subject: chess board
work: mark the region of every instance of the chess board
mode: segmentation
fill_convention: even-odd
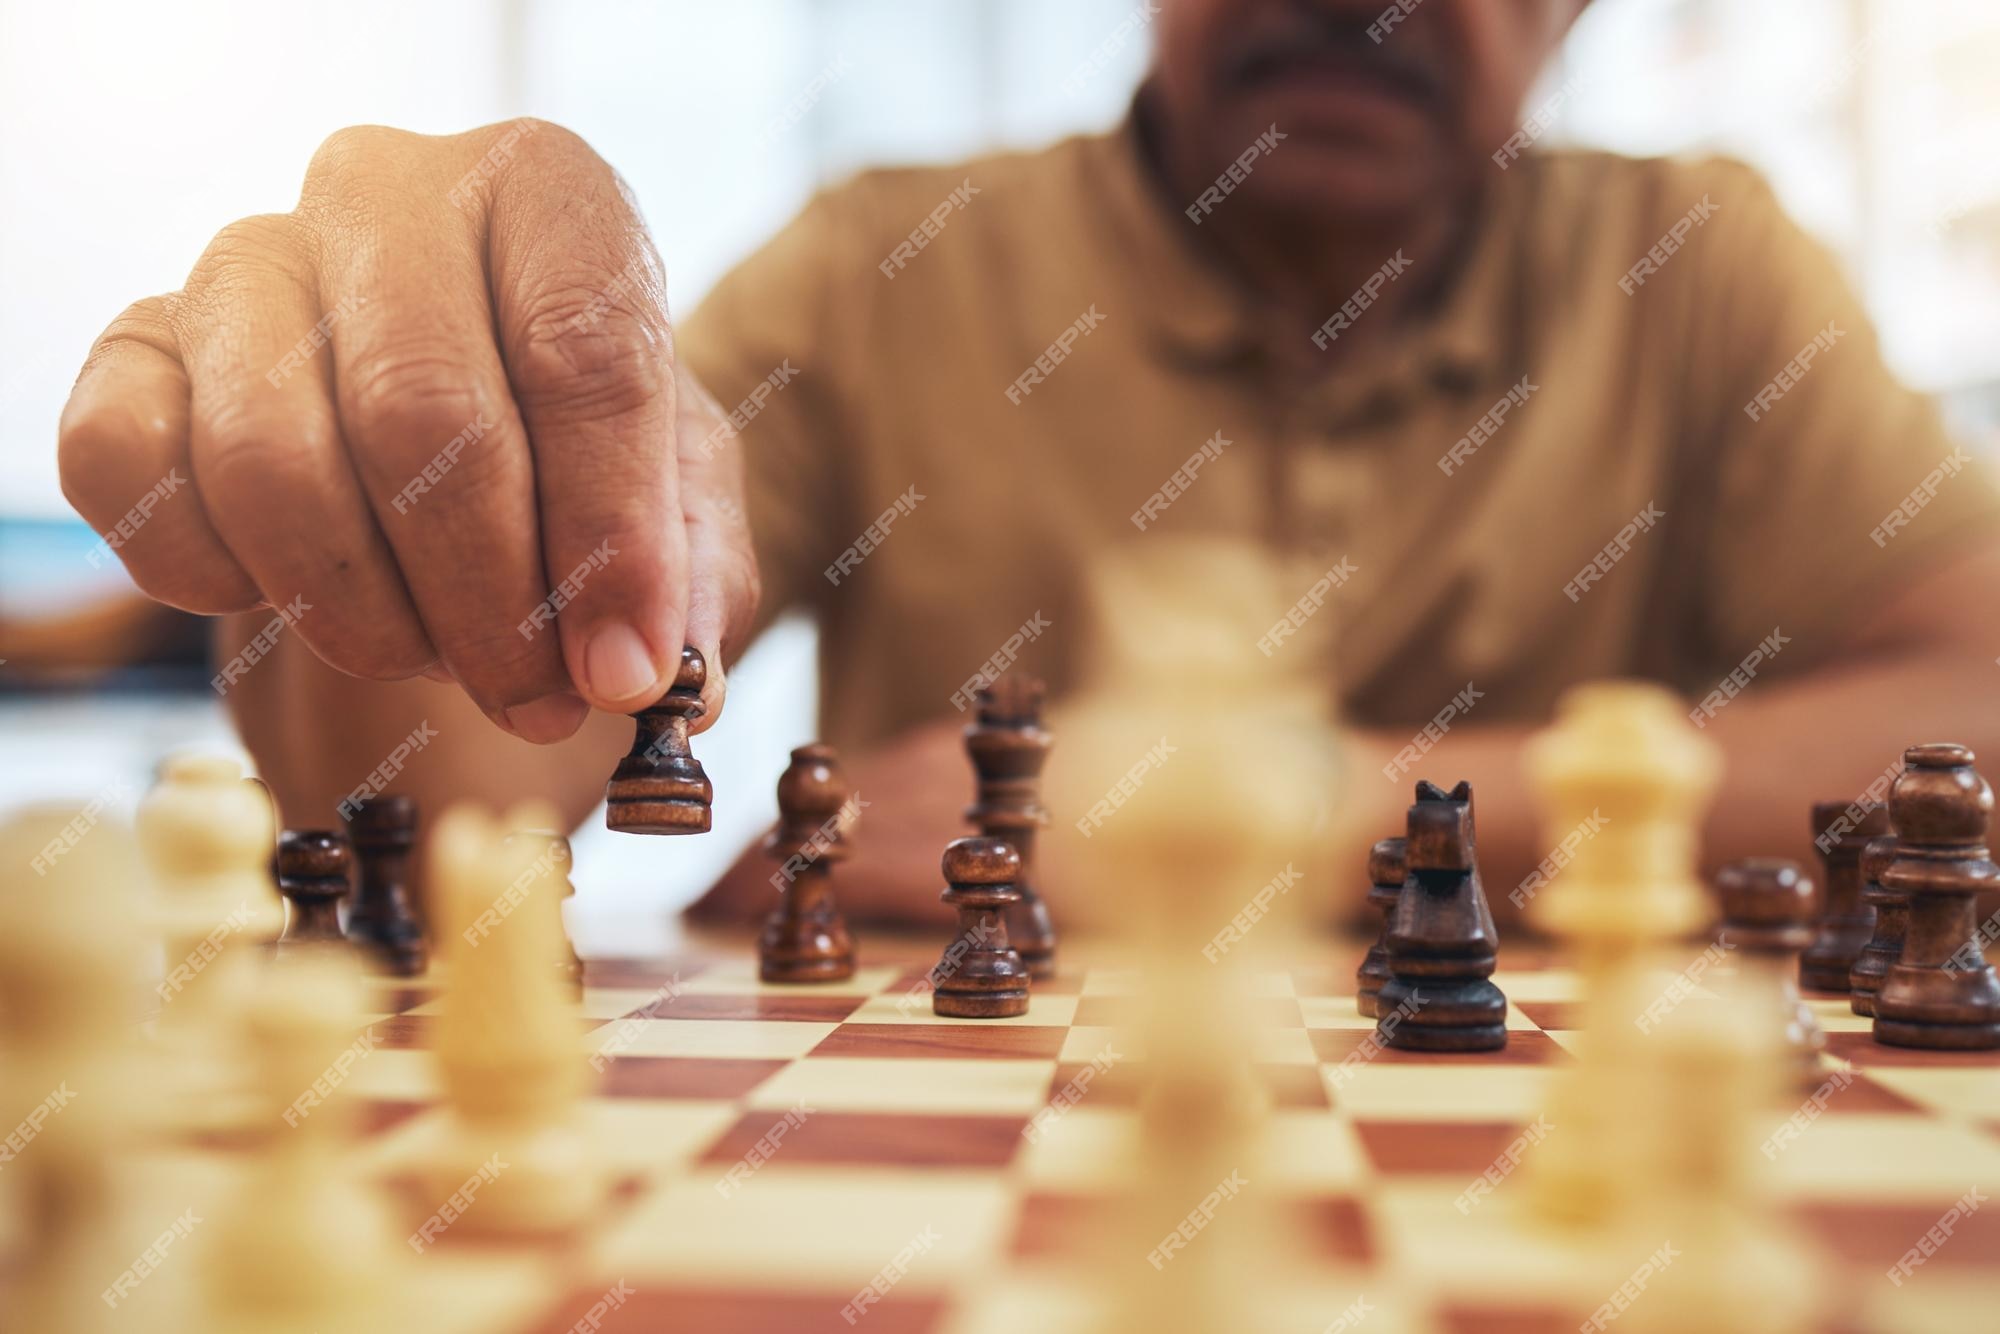
[[[585,1229],[530,1243],[500,1243],[455,1225],[406,1262],[407,1328],[439,1334],[546,1334],[575,1329],[790,1334],[857,1328],[888,1334],[1087,1330],[1107,1293],[1153,1274],[1139,1251],[1111,1284],[1102,1271],[1113,1191],[1133,1164],[1141,1054],[1129,1051],[1117,1028],[1133,978],[1114,967],[1076,967],[1037,989],[1025,1017],[979,1024],[936,1019],[921,991],[922,953],[872,946],[852,982],[812,987],[760,985],[747,946],[655,961],[597,960],[589,965],[581,1045],[606,1059],[589,1115],[615,1185]],[[1577,1264],[1566,1243],[1525,1224],[1513,1176],[1465,1209],[1462,1196],[1533,1123],[1577,1018],[1575,977],[1509,951],[1498,979],[1512,1001],[1504,1052],[1444,1057],[1365,1049],[1373,1025],[1354,1012],[1351,950],[1329,950],[1325,963],[1259,976],[1255,1062],[1273,1105],[1266,1161],[1244,1165],[1245,1179],[1274,1198],[1292,1258],[1246,1330],[1576,1330],[1611,1295],[1598,1271]],[[1970,1188],[2000,1196],[2000,1053],[1945,1055],[1877,1047],[1841,998],[1813,1002],[1831,1038],[1830,1070],[1853,1075],[1771,1166],[1782,1207],[1826,1263],[1831,1330],[1992,1329],[2000,1311],[2000,1206],[1971,1211],[1899,1287],[1886,1274]],[[426,1047],[438,1002],[431,986],[376,983],[375,1048],[348,1079],[364,1108],[356,1169],[386,1182],[412,1228],[440,1204],[415,1170],[440,1127],[437,1075]],[[232,1146],[212,1143],[165,1148],[151,1169],[191,1199],[228,1177]],[[1070,1107],[1028,1132],[1036,1115],[1093,1065],[1101,1072]],[[849,1303],[887,1273],[887,1295],[858,1313]]]

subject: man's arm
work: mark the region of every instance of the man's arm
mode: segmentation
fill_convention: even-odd
[[[2000,599],[2000,539],[1932,572],[1878,607],[1857,615],[1854,635],[1806,674],[1755,680],[1703,725],[1703,732],[1721,748],[1725,771],[1703,831],[1703,870],[1748,856],[1790,857],[1818,874],[1809,817],[1813,802],[1855,800],[1914,744],[1941,739],[1966,743],[1980,756],[1988,773],[2000,775],[2000,622],[1968,611]],[[1488,895],[1503,920],[1532,898],[1532,886],[1514,903],[1509,898],[1568,831],[1548,828],[1538,816],[1522,765],[1523,744],[1536,727],[1455,727],[1426,757],[1425,772],[1443,782],[1470,779],[1476,793],[1480,864]],[[1359,842],[1349,850],[1357,897],[1363,890]],[[1386,823],[1372,837],[1398,832]]]
[[[2000,778],[2000,621],[1984,612],[2000,597],[2000,534],[1955,559],[1947,561],[1874,609],[1857,608],[1855,634],[1840,651],[1804,678],[1753,684],[1709,721],[1705,730],[1723,747],[1730,766],[1710,824],[1712,862],[1754,854],[1788,856],[1813,864],[1809,802],[1856,799],[1915,743],[1957,741],[1972,747],[1986,773]]]

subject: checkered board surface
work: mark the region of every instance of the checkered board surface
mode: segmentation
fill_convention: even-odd
[[[937,1237],[857,1326],[878,1334],[1085,1330],[1115,1285],[1103,1281],[1105,1222],[1136,1158],[1134,1099],[1144,1066],[1117,1029],[1132,977],[1115,969],[1079,967],[1037,988],[1025,1017],[981,1024],[936,1019],[926,1001],[898,1007],[924,974],[918,951],[877,949],[851,982],[821,986],[763,986],[746,948],[661,961],[593,960],[583,1001],[585,1049],[615,1051],[587,1113],[615,1181],[608,1200],[577,1235],[504,1245],[457,1226],[409,1266],[422,1328],[438,1334],[539,1334],[570,1329],[620,1280],[633,1294],[601,1322],[603,1330],[802,1333],[855,1328],[839,1312],[927,1227]],[[1342,1076],[1334,1071],[1372,1032],[1351,999],[1354,950],[1328,950],[1329,963],[1260,977],[1255,1060],[1273,1098],[1266,1157],[1244,1175],[1275,1198],[1274,1217],[1303,1263],[1263,1294],[1257,1328],[1321,1332],[1361,1297],[1372,1330],[1574,1330],[1608,1294],[1599,1274],[1584,1282],[1561,1244],[1523,1222],[1508,1182],[1466,1215],[1453,1202],[1544,1107],[1549,1079],[1574,1042],[1575,977],[1513,958],[1496,979],[1512,1000],[1505,1051],[1453,1057],[1384,1052]],[[1837,1330],[2000,1329],[2000,1206],[1977,1211],[1898,1289],[1885,1273],[1972,1186],[2000,1198],[2000,1053],[1941,1055],[1878,1047],[1842,998],[1814,1000],[1837,1068],[1856,1073],[1774,1166],[1780,1205],[1826,1262]],[[379,984],[373,1024],[381,1045],[351,1076],[365,1109],[355,1167],[388,1183],[414,1223],[437,1206],[415,1171],[439,1125],[437,1074],[426,1045],[438,1003],[430,987]],[[1107,1045],[1127,1056],[1035,1139],[1023,1129]],[[717,1189],[729,1168],[799,1104],[812,1109],[738,1190]],[[1124,1284],[1153,1273],[1136,1253]]]

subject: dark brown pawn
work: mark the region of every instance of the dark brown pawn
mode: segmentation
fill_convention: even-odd
[[[1035,836],[1049,817],[1040,802],[1040,775],[1054,739],[1042,726],[1043,683],[1038,680],[1004,677],[978,692],[977,720],[965,728],[965,743],[977,777],[976,801],[965,814],[984,836],[1008,841],[1020,855],[1022,868],[1017,885],[1021,901],[1007,912],[1010,940],[1035,979],[1055,975],[1056,936],[1049,911],[1035,881]]]
[[[1756,858],[1730,863],[1719,870],[1715,883],[1722,919],[1717,941],[1727,949],[1738,951],[1738,965],[1744,974],[1760,974],[1770,983],[1784,1028],[1784,1042],[1802,1077],[1816,1075],[1827,1040],[1817,1020],[1801,998],[1796,981],[1797,957],[1815,938],[1820,902],[1817,888],[1794,861]]]
[[[947,845],[941,866],[948,885],[941,898],[959,912],[959,932],[932,973],[934,1013],[940,1016],[975,1019],[1018,1016],[1028,1011],[1030,978],[1027,968],[1008,940],[1005,911],[1020,900],[1015,884],[1022,865],[1018,854],[1007,842],[986,838],[962,838]]]
[[[346,943],[339,919],[339,905],[349,893],[353,851],[347,837],[331,831],[286,831],[280,836],[274,868],[278,887],[290,905],[287,923],[277,945],[280,951],[307,944]]]
[[[1895,840],[1891,835],[1869,840],[1862,857],[1863,897],[1877,911],[1874,933],[1850,972],[1851,1010],[1858,1015],[1873,1016],[1879,987],[1888,970],[1901,957],[1908,920],[1908,895],[1883,888],[1879,877],[1895,857]]]
[[[1975,895],[2000,885],[2000,870],[1989,857],[1986,838],[1994,801],[1990,785],[1973,769],[1973,751],[1961,745],[1934,743],[1909,748],[1904,756],[1907,767],[1891,789],[1889,809],[1897,840],[1894,858],[1882,872],[1883,889],[1908,895],[1908,923],[1902,957],[1888,969],[1877,995],[1873,1034],[1881,1043],[1933,1049],[1980,1050],[2000,1047],[2000,978],[1985,960],[1979,938]]]
[[[1408,814],[1405,879],[1386,939],[1390,975],[1377,996],[1377,1038],[1388,1047],[1425,1051],[1485,1051],[1506,1046],[1506,999],[1490,978],[1497,961],[1497,932],[1477,873],[1470,784],[1462,782],[1448,794],[1429,782],[1419,782]]]
[[[1378,995],[1389,976],[1387,938],[1406,873],[1405,857],[1406,839],[1398,837],[1378,840],[1371,849],[1367,868],[1371,884],[1367,897],[1367,902],[1381,912],[1383,923],[1376,940],[1368,949],[1357,971],[1357,1010],[1363,1017],[1378,1017]]]
[[[792,750],[790,764],[777,783],[780,821],[764,843],[766,853],[781,862],[771,881],[780,894],[779,905],[767,919],[759,941],[760,977],[767,982],[794,983],[829,982],[851,978],[857,965],[855,947],[834,899],[831,881],[832,865],[850,855],[841,816],[851,792],[831,747],[817,743]]]
[[[1858,822],[1847,817],[1851,802],[1821,802],[1812,806],[1812,830],[1823,869],[1823,909],[1816,938],[1801,957],[1799,979],[1804,988],[1846,994],[1852,968],[1873,933],[1874,908],[1861,900],[1860,856],[1868,841],[1889,832],[1887,808],[1876,802],[1859,803],[1861,816]]]
[[[712,787],[700,763],[691,752],[688,733],[691,722],[706,712],[700,696],[706,677],[705,661],[697,650],[685,646],[674,685],[658,703],[633,715],[637,725],[630,753],[620,761],[607,785],[607,827],[620,832],[668,835],[707,832],[711,827]]]
[[[376,966],[396,976],[413,976],[422,972],[427,960],[426,942],[407,885],[408,864],[416,837],[417,811],[414,801],[407,796],[382,796],[356,802],[347,817],[348,836],[358,861],[358,881],[347,916],[346,937],[362,946]]]

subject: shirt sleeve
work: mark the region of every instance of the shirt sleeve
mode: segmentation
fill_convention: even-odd
[[[840,302],[841,256],[850,250],[837,193],[820,195],[768,242],[723,277],[691,315],[676,324],[677,352],[719,403],[726,424],[715,433],[713,448],[743,450],[747,518],[765,589],[752,637],[787,610],[815,611],[827,585],[821,574],[833,547],[832,534],[850,530],[840,452],[847,447],[839,406],[838,335],[832,323]]]
[[[1711,163],[1719,214],[1689,246],[1691,287],[1689,405],[1691,431],[1706,436],[1685,453],[1712,475],[1696,483],[1712,497],[1697,582],[1704,638],[1718,661],[1734,662],[1776,630],[1800,643],[1799,665],[1836,646],[1866,619],[1869,607],[1891,597],[1955,552],[2000,534],[2000,491],[1986,465],[1948,432],[1933,401],[1899,381],[1885,363],[1876,333],[1835,258],[1789,218],[1763,178],[1741,163]]]

